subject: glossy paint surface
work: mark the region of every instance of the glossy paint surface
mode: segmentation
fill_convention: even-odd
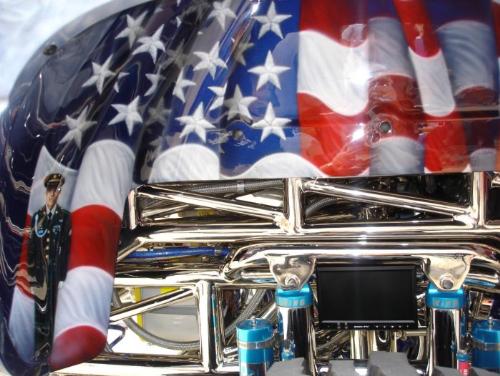
[[[151,182],[248,178],[386,175],[500,169],[498,130],[498,41],[497,4],[489,1],[374,0],[370,1],[286,0],[263,1],[225,0],[147,2],[105,17],[87,28],[54,36],[24,69],[11,96],[10,106],[0,119],[0,202],[1,258],[0,303],[2,358],[13,374],[32,373],[34,368],[59,368],[87,360],[100,352],[105,343],[116,252],[125,198],[135,185]],[[56,203],[72,217],[67,276],[58,288],[52,345],[46,357],[36,355],[34,292],[29,267],[29,239],[35,236],[33,215],[43,207],[46,194],[45,176],[56,173],[66,178]],[[90,25],[91,14],[81,21]]]

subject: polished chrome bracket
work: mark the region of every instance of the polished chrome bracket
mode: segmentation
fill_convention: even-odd
[[[315,269],[316,259],[311,257],[287,255],[279,256],[268,255],[267,258],[270,270],[279,286],[284,289],[295,289],[293,290],[301,289],[309,280]]]
[[[500,172],[495,172],[492,174],[491,187],[494,188],[500,188]]]
[[[440,289],[444,290],[455,291],[461,288],[469,272],[471,263],[474,257],[473,255],[447,256],[436,256],[428,255],[423,259],[424,271],[428,278]]]

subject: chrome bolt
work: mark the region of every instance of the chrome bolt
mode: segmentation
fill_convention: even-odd
[[[388,121],[384,121],[379,124],[379,129],[383,134],[387,134],[388,133],[392,130],[392,126],[390,122]]]
[[[300,280],[298,276],[294,274],[289,274],[291,275],[287,275],[285,279],[285,287],[294,289],[298,288],[300,284]]]
[[[442,277],[441,276],[440,283],[441,288],[445,290],[449,290],[453,288],[454,286],[454,281],[453,277],[449,276],[450,275],[446,275]]]

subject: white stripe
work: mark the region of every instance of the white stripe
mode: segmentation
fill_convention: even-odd
[[[299,177],[324,177],[328,176],[310,162],[296,154],[282,152],[284,153],[275,153],[262,158],[253,164],[250,168],[240,175],[234,176],[222,176],[226,179],[242,179],[265,178],[276,178]]]
[[[32,362],[34,353],[34,333],[35,329],[34,316],[34,311],[35,307],[33,298],[27,296],[22,292],[20,288],[16,286],[14,291],[11,310],[9,318],[9,331],[10,337],[20,357],[27,363]]]
[[[408,50],[401,24],[398,20],[388,17],[379,17],[370,19],[368,37],[369,43],[370,67],[373,78],[375,78],[386,75],[402,75],[410,78],[414,78],[414,74],[408,54]]]
[[[411,174],[419,174],[423,172],[423,155],[424,149],[422,144],[412,139],[405,137],[389,137],[381,140],[373,145],[372,150],[372,155],[370,169],[370,175],[388,175]]]
[[[410,48],[409,50],[411,59],[413,63],[417,79],[424,112],[432,116],[439,117],[443,117],[451,113],[455,108],[455,104],[452,92],[451,85],[446,64],[444,58],[443,53],[440,51],[435,55],[431,57],[424,57],[417,54]]]
[[[219,180],[219,157],[211,150],[203,145],[195,144],[184,144],[166,150],[158,156],[153,165],[149,181],[151,183],[171,181],[208,180]]]
[[[477,150],[476,150],[470,154],[470,165],[472,171],[495,171],[497,153],[496,149],[492,148],[482,148]]]
[[[134,155],[131,149],[125,144],[121,142],[113,140],[102,140],[94,143],[87,149],[80,168],[71,207],[71,211],[90,205],[99,205],[107,207],[112,210],[121,218],[123,214],[125,200],[132,186],[132,175],[134,163]]]
[[[364,110],[368,101],[368,82],[371,76],[368,60],[368,44],[367,40],[357,47],[346,47],[316,31],[307,30],[299,32],[298,92],[308,94],[317,98],[336,113],[348,116],[356,115]]]
[[[469,164],[467,164],[462,171],[459,171],[463,173],[468,173],[472,172],[471,165]],[[427,174],[434,174],[437,172],[435,171],[429,170],[426,166],[424,169],[424,173]]]
[[[44,178],[51,173],[58,173],[63,175],[65,179],[65,183],[58,199],[58,204],[64,209],[69,210],[74,187],[78,172],[76,170],[66,167],[53,158],[44,145],[39,154],[31,188],[28,210],[28,214],[31,216],[45,204],[45,193]]]
[[[496,56],[494,32],[490,26],[480,22],[465,20],[461,20],[448,23],[436,30],[440,38],[443,52],[449,69],[451,73],[453,87],[455,95],[466,89],[474,87],[483,87],[491,89],[495,89],[496,82]]]
[[[59,289],[58,296],[55,320],[54,339],[69,329],[80,326],[90,326],[100,331],[106,336],[109,317],[113,283],[113,276],[99,268],[86,266],[69,269],[64,285]]]

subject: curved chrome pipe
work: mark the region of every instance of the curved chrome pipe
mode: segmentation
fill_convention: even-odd
[[[438,286],[446,290],[455,290],[461,287],[467,277],[472,264],[483,267],[492,272],[483,279],[483,274],[475,274],[473,279],[468,281],[468,285],[473,285],[477,282],[482,288],[489,286],[494,289],[499,289],[498,276],[500,272],[500,264],[495,257],[497,250],[487,246],[467,246],[454,245],[438,247],[436,245],[420,243],[410,244],[370,244],[363,247],[355,244],[335,243],[319,243],[311,245],[298,243],[290,243],[285,246],[277,246],[275,244],[263,243],[241,247],[224,266],[223,273],[225,279],[238,279],[238,274],[244,270],[269,265],[271,272],[282,287],[297,288],[305,283],[314,271],[314,267],[318,261],[329,262],[366,259],[388,262],[399,260],[419,263],[429,279]],[[294,281],[299,285],[293,286],[288,284]],[[491,286],[492,281],[496,286]]]

